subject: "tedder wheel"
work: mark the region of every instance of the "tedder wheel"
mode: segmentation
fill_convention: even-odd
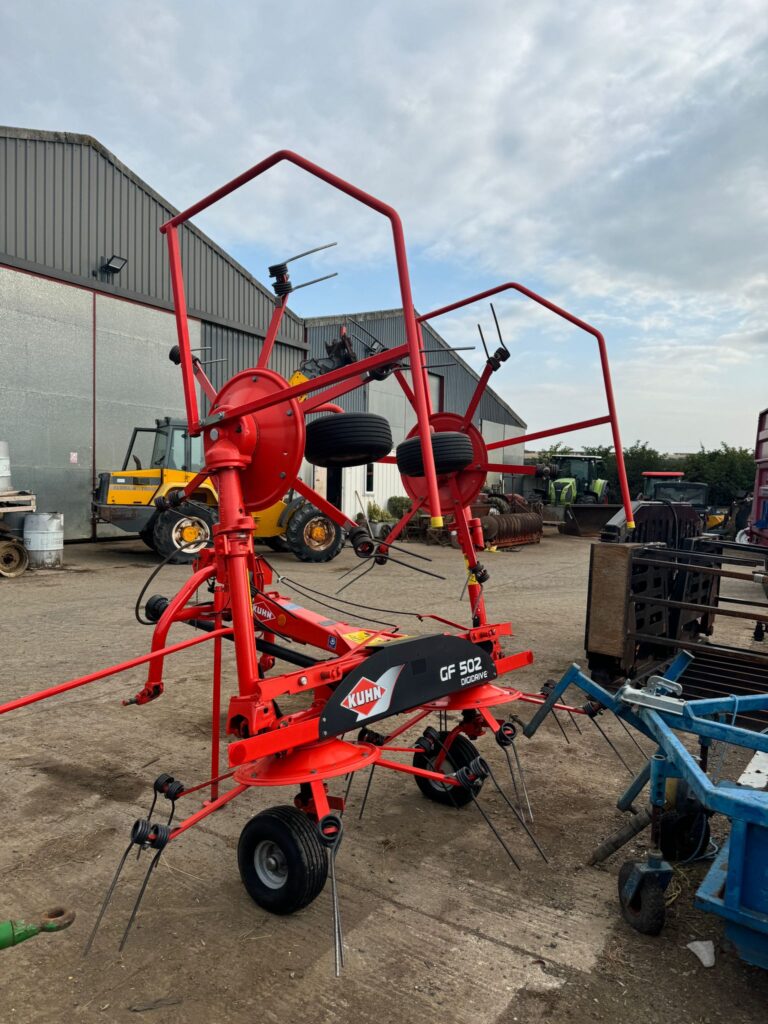
[[[322,844],[315,823],[303,812],[292,806],[277,806],[261,812],[250,820],[243,829],[238,844],[238,862],[241,878],[249,895],[258,905],[272,913],[286,915],[308,906],[321,892],[327,879],[328,865],[326,850]]]
[[[310,463],[322,467],[352,467],[374,462],[389,454],[392,448],[392,439],[390,425],[384,417],[373,413],[338,413],[321,417],[306,425],[305,459]]]
[[[658,880],[648,875],[643,876],[641,883],[631,901],[627,901],[624,895],[624,888],[635,867],[635,862],[627,861],[621,866],[618,878],[618,892],[623,918],[638,932],[648,935],[658,935],[664,927],[666,910],[665,899],[665,890]]]
[[[340,552],[345,540],[343,529],[309,503],[305,503],[294,512],[287,525],[285,537],[290,549],[299,560],[306,562],[326,562],[331,560]]]
[[[165,511],[157,515],[154,522],[153,531],[154,548],[159,555],[174,564],[190,563],[198,552],[210,543],[212,536],[212,528],[217,520],[216,510],[183,504],[178,509]]]
[[[463,470],[473,462],[474,456],[472,442],[467,435],[453,431],[444,431],[431,434],[435,466],[438,475]],[[421,440],[418,435],[405,440],[397,447],[396,454],[397,464],[400,471],[404,476],[420,477],[424,475]]]
[[[417,786],[425,797],[441,804],[456,807],[466,806],[472,799],[472,792],[465,788],[452,785],[448,783],[440,783],[418,775],[414,776]],[[446,763],[452,771],[468,765],[478,756],[478,751],[474,744],[464,735],[458,733],[452,740],[439,769],[445,771]],[[434,770],[431,761],[425,753],[418,752],[413,756],[413,767]],[[438,734],[441,743],[445,744],[450,733],[441,730]],[[483,782],[477,782],[474,787],[474,795],[477,796]]]
[[[20,576],[27,568],[29,564],[29,557],[26,549],[20,541],[5,539],[0,541],[0,577],[13,578]]]

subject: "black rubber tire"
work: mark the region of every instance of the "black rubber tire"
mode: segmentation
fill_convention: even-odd
[[[489,509],[493,509],[496,511],[489,513],[492,515],[497,514],[509,514],[511,511],[511,507],[508,501],[500,496],[496,495],[491,495],[486,498],[486,503],[489,507]]]
[[[202,521],[208,528],[209,542],[212,535],[212,527],[217,521],[217,513],[215,509],[204,508],[198,505],[191,505],[181,504],[178,509],[164,511],[155,516],[153,528],[153,542],[155,551],[163,558],[168,558],[171,564],[190,564],[196,556],[197,552],[191,549],[186,551],[177,544],[176,536],[182,518],[196,519]]]
[[[253,817],[242,830],[238,845],[238,865],[242,881],[248,893],[257,904],[269,912],[280,915],[291,914],[311,904],[324,887],[328,872],[327,852],[321,842],[316,824],[303,812],[292,806],[285,805],[270,808]],[[275,851],[283,861],[277,866],[270,884],[266,880],[270,868],[264,865],[264,857],[270,854],[263,851]],[[280,885],[280,877],[284,873],[284,881]]]
[[[445,431],[432,434],[432,444],[437,475],[462,470],[471,464],[475,458],[470,437],[459,432]],[[402,476],[419,477],[424,475],[421,440],[418,435],[404,441],[397,447],[396,454],[397,464]]]
[[[620,906],[624,920],[640,933],[648,935],[658,935],[663,929],[666,915],[665,890],[658,881],[648,877],[644,878],[632,901],[627,903],[623,896],[623,889],[635,866],[635,862],[627,861],[621,866],[618,878],[618,889]]]
[[[311,464],[323,467],[352,467],[374,462],[389,454],[393,445],[389,422],[382,416],[371,413],[341,413],[327,415],[306,424],[305,458]]]
[[[683,862],[693,860],[707,852],[710,840],[710,829],[708,817],[703,810],[692,810],[680,812],[675,809],[663,812],[661,817],[659,846],[665,859],[676,862]]]
[[[262,538],[263,543],[276,552],[289,552],[290,548],[283,534],[272,537]]]
[[[472,801],[472,793],[466,788],[445,784],[441,784],[420,776],[414,776],[418,788],[426,798],[441,804],[454,807],[462,807]],[[453,738],[442,765],[448,764],[453,771],[468,764],[478,756],[478,749],[465,735],[459,734]],[[412,766],[434,771],[430,760],[425,753],[415,753]],[[438,733],[441,744],[445,742],[449,734],[445,730]],[[482,787],[482,781],[474,786],[474,794],[477,795]]]
[[[156,551],[153,533],[156,517],[153,516],[143,530],[139,531],[139,537],[148,548],[153,551]]]
[[[328,562],[337,556],[344,545],[345,537],[343,529],[327,517],[314,506],[307,502],[298,508],[290,518],[286,529],[285,538],[290,549],[299,561],[318,563]],[[325,530],[325,537],[314,546],[310,533],[314,525]]]

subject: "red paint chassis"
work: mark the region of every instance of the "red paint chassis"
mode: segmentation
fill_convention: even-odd
[[[320,722],[329,700],[351,672],[402,634],[385,630],[373,632],[311,612],[274,590],[270,565],[254,551],[250,512],[268,507],[292,487],[346,529],[357,525],[298,478],[305,438],[304,415],[334,408],[331,401],[371,380],[374,371],[392,371],[416,413],[417,424],[412,433],[421,437],[424,476],[403,478],[413,505],[383,542],[371,546],[372,555],[385,562],[392,545],[415,514],[424,508],[436,526],[449,514],[455,522],[467,572],[471,619],[469,627],[425,614],[471,644],[489,651],[498,677],[532,662],[531,651],[504,654],[500,640],[513,634],[509,623],[488,623],[477,551],[483,548],[482,530],[468,508],[483,486],[488,471],[503,468],[491,461],[494,449],[601,424],[611,424],[625,512],[631,521],[631,508],[604,338],[595,328],[519,284],[510,282],[417,317],[413,307],[403,231],[396,210],[298,155],[281,150],[162,225],[168,246],[189,433],[204,438],[206,468],[185,490],[190,495],[206,476],[214,477],[219,497],[219,523],[214,529],[213,548],[201,551],[190,578],[169,603],[156,625],[149,654],[1,705],[1,714],[147,663],[147,684],[127,703],[146,704],[162,695],[165,657],[209,640],[213,643],[211,779],[183,791],[182,797],[209,787],[211,800],[172,829],[171,840],[253,786],[298,785],[312,794],[297,804],[318,820],[343,807],[343,800],[328,795],[326,780],[373,764],[454,785],[461,783],[439,771],[445,753],[434,759],[432,771],[389,759],[385,753],[416,753],[416,747],[393,745],[393,741],[435,711],[464,711],[461,723],[447,736],[448,747],[460,731],[473,738],[503,725],[490,708],[519,700],[541,704],[543,697],[485,682],[412,707],[410,716],[377,745],[321,736]],[[191,351],[178,231],[186,221],[283,160],[288,161],[390,219],[407,342],[293,387],[267,367],[289,296],[278,298],[257,366],[234,377],[217,393]],[[472,421],[492,374],[508,356],[501,350],[488,359],[465,414],[434,412],[430,400],[420,324],[506,290],[516,291],[591,335],[598,344],[607,414],[488,445]],[[432,430],[463,432],[472,441],[473,461],[465,470],[437,476],[432,449]],[[236,737],[228,747],[229,770],[221,774],[219,725],[223,639],[234,639],[238,692],[230,700],[226,732]],[[278,637],[319,649],[326,658],[296,671],[269,676],[275,658],[257,650],[255,634],[271,645]],[[168,646],[170,626],[195,619],[210,631]],[[278,696],[308,694],[304,709],[280,717],[274,702]],[[200,418],[195,388],[199,385],[212,403],[208,416]],[[190,604],[203,585],[211,589],[210,601]],[[236,785],[220,796],[219,782],[232,778]],[[504,472],[531,472],[531,467],[504,465]],[[403,360],[409,360],[410,384],[403,372]]]

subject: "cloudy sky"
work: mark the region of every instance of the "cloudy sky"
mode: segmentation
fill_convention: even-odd
[[[381,0],[377,3],[241,0],[102,3],[6,0],[0,7],[0,121],[9,125],[92,134],[176,206],[184,207],[278,148],[293,148],[396,206],[405,222],[416,306],[423,311],[506,280],[521,281],[600,328],[608,340],[624,441],[642,439],[670,452],[727,443],[752,446],[757,412],[768,405],[768,247],[768,14],[763,0],[689,0],[597,3],[593,0],[462,0]],[[304,316],[399,305],[389,234],[384,220],[286,166],[212,210],[199,225],[263,280],[266,264],[328,240],[340,245],[296,268],[294,281],[336,270],[340,277],[297,294],[294,306]],[[518,297],[496,303],[513,356],[493,384],[533,429],[603,413],[594,341]],[[453,344],[477,343],[476,322],[491,326],[487,304],[435,323]],[[608,440],[598,429],[572,438],[578,442]]]

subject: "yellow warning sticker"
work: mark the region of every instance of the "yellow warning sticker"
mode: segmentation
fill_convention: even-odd
[[[350,644],[359,645],[365,644],[369,637],[373,637],[367,646],[372,646],[385,644],[395,639],[404,639],[405,637],[401,635],[397,637],[383,636],[377,636],[369,631],[362,630],[342,635]]]
[[[343,634],[343,638],[352,644],[363,644],[373,633],[363,630],[352,632],[353,633]]]

